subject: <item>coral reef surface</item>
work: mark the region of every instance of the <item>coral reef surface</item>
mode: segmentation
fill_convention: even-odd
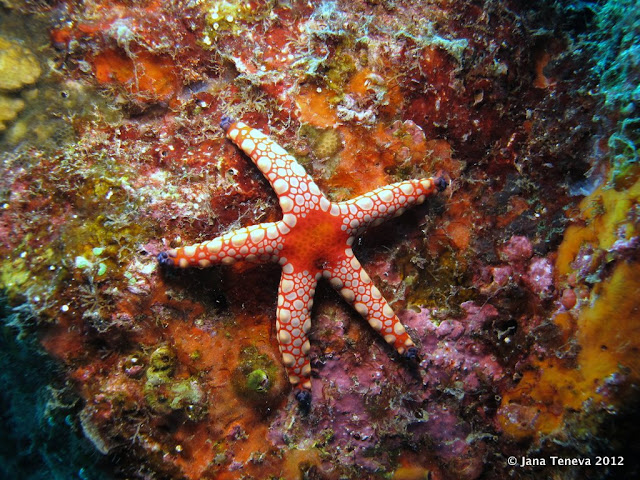
[[[2,430],[0,469],[2,478],[224,479],[610,479],[638,477],[640,446],[633,428],[640,418],[640,169],[638,162],[640,112],[640,10],[636,0],[570,1],[256,0],[1,0],[0,5],[0,278]],[[422,360],[410,366],[327,285],[319,282],[311,315],[311,404],[301,409],[281,361],[274,323],[280,266],[244,263],[181,271],[159,267],[156,255],[240,228],[283,218],[275,193],[253,163],[226,138],[219,124],[225,114],[259,129],[296,157],[331,202],[340,202],[394,182],[439,175],[450,183],[446,192],[369,231],[353,243],[354,253],[407,329]]]

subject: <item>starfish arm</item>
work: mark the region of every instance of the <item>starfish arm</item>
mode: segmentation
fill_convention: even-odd
[[[309,357],[310,344],[308,338],[308,333],[311,327],[310,315],[317,281],[316,277],[307,271],[296,271],[291,263],[287,263],[283,267],[279,289],[276,328],[279,347],[290,383],[297,385],[304,389],[311,389],[310,376],[311,369]]]
[[[338,263],[328,270],[323,271],[323,276],[329,279],[330,284],[356,309],[381,336],[401,354],[405,354],[409,348],[415,347],[405,328],[364,269],[351,250],[347,248],[345,257]]]
[[[405,181],[381,187],[372,191],[347,201],[341,202],[332,206],[332,212],[338,209],[343,216],[343,228],[351,235],[355,235],[362,229],[371,224],[378,225],[391,217],[401,215],[407,207],[423,203],[426,197],[444,190],[448,183],[441,177],[431,177],[424,179],[418,179]]]
[[[322,210],[327,211],[330,205],[315,183],[298,162],[280,146],[260,131],[252,128],[241,122],[236,122],[225,117],[222,121],[221,125],[228,137],[250,157],[267,179],[278,196],[280,205],[284,215],[283,220],[291,226],[295,223],[295,216],[319,206]]]
[[[169,250],[159,254],[158,258],[161,264],[184,268],[191,267],[207,267],[213,264],[230,264],[242,259],[253,261],[279,261],[279,251],[283,248],[282,235],[290,230],[283,222],[264,223],[234,230],[226,234],[205,242]]]

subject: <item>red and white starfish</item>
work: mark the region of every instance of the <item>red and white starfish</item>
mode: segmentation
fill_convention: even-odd
[[[357,236],[369,225],[377,225],[391,217],[400,215],[409,206],[422,203],[428,195],[446,189],[447,183],[442,177],[409,180],[382,187],[348,201],[333,203],[326,198],[298,162],[281,147],[263,133],[244,124],[224,117],[221,126],[229,138],[249,156],[268,180],[276,193],[283,213],[283,220],[241,228],[205,242],[160,253],[158,257],[161,264],[180,267],[207,267],[214,264],[230,264],[238,260],[278,262],[282,267],[276,315],[277,339],[290,382],[300,388],[297,397],[302,403],[310,403],[311,373],[308,333],[311,327],[310,314],[317,282],[323,276],[357,310],[379,334],[403,356],[416,360],[417,351],[405,328],[354,255],[351,248]]]

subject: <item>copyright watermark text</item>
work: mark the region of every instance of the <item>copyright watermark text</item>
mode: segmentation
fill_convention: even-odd
[[[549,465],[556,466],[585,466],[589,465],[598,466],[624,466],[624,456],[604,456],[582,457],[565,457],[561,456],[533,457],[523,456],[519,457],[511,456],[507,460],[508,465],[514,466],[525,467],[545,466]]]

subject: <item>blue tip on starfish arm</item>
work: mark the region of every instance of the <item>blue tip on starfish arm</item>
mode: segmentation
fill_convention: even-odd
[[[442,177],[437,177],[435,180],[436,189],[440,192],[444,191],[447,187],[448,186],[448,182]]]
[[[296,400],[298,401],[298,406],[301,412],[305,414],[309,412],[311,404],[312,397],[311,396],[311,392],[308,390],[298,390],[295,395]]]
[[[225,115],[221,117],[220,126],[223,130],[226,133],[235,121],[232,117]]]
[[[420,363],[420,357],[418,353],[418,349],[415,347],[409,347],[405,352],[403,356],[409,361],[413,363]]]
[[[160,265],[167,266],[173,266],[174,264],[173,260],[170,258],[167,252],[162,252],[157,255],[157,259]]]

